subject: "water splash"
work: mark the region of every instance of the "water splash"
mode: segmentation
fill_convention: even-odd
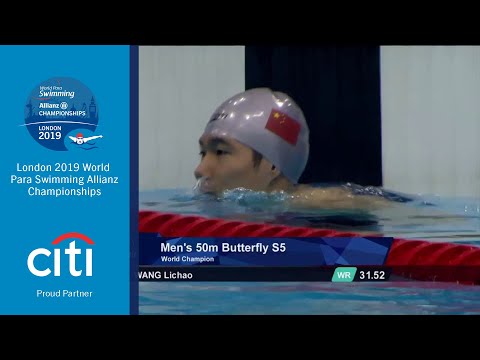
[[[277,204],[285,204],[292,196],[283,191],[273,192],[269,193],[262,191],[255,191],[243,188],[235,188],[237,189],[228,190],[224,191],[221,196],[221,200],[230,201],[236,203],[240,205],[247,206],[258,205],[269,206]]]
[[[196,182],[192,190],[194,195],[200,195],[201,193],[201,186],[204,181],[204,180],[203,176],[196,181]]]

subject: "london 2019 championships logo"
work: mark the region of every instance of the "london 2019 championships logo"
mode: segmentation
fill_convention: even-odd
[[[55,77],[41,83],[32,90],[27,100],[25,107],[25,126],[34,140],[44,147],[55,151],[84,150],[90,150],[98,148],[103,135],[97,133],[99,114],[96,98],[86,86],[76,79],[65,77]]]

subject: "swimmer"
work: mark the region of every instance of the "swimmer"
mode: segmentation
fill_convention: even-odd
[[[304,208],[356,209],[373,210],[391,206],[394,202],[379,196],[359,194],[346,187],[340,186],[320,188],[298,183],[300,177],[305,169],[309,155],[309,129],[302,110],[290,96],[281,92],[275,92],[268,88],[255,88],[236,94],[225,101],[214,111],[199,140],[201,161],[193,173],[197,181],[195,188],[197,192],[219,196],[226,190],[241,188],[261,192],[271,193],[278,192],[286,194],[292,205]]]

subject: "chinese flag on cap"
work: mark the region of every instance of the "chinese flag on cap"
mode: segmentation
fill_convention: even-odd
[[[301,125],[297,121],[290,117],[286,114],[274,109],[271,112],[266,125],[265,128],[282,138],[284,140],[292,145],[296,145],[301,128]]]

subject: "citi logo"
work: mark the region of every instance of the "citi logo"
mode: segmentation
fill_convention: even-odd
[[[77,269],[77,265],[76,256],[82,254],[82,249],[76,247],[75,240],[74,240],[69,243],[69,247],[64,250],[64,256],[62,256],[61,249],[57,248],[53,249],[53,276],[61,276],[61,263],[62,259],[66,260],[69,265],[69,272],[71,276],[78,277],[82,275],[84,269],[85,271],[84,276],[92,276],[92,249],[85,249],[85,260],[84,267]],[[52,273],[52,269],[48,265],[43,267],[42,269],[37,268],[36,262],[42,261],[45,262],[45,259],[37,259],[38,256],[49,258],[52,254],[51,250],[44,248],[37,248],[30,253],[27,260],[27,265],[30,272],[34,275],[40,277],[48,276]],[[56,245],[65,240],[71,239],[79,239],[84,241],[88,244],[92,245],[95,243],[90,238],[80,233],[74,232],[70,232],[57,237],[52,243],[52,245]],[[50,265],[52,262],[50,259]]]

